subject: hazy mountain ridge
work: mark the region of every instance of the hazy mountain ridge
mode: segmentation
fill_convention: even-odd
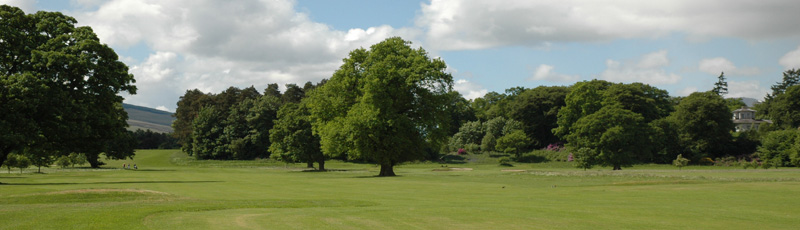
[[[173,113],[146,107],[128,104],[123,103],[123,107],[128,114],[128,118],[129,130],[143,129],[144,130],[151,130],[155,132],[170,133],[173,131],[171,125],[174,120]]]

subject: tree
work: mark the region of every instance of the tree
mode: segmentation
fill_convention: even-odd
[[[4,86],[0,93],[0,111],[14,111],[14,113],[0,113],[0,128],[5,132],[0,137],[0,164],[9,153],[27,148],[46,148],[57,153],[84,152],[94,155],[110,151],[111,143],[125,131],[127,115],[121,107],[122,100],[121,93],[135,94],[134,78],[112,49],[101,43],[90,27],[75,27],[76,19],[57,12],[39,12],[27,15],[18,8],[2,5],[0,10],[0,47],[0,80]],[[92,166],[98,167],[96,159]]]
[[[7,160],[6,160],[3,165],[7,167],[9,173],[11,172],[11,168],[13,167],[17,167],[19,159],[19,157],[15,154],[10,154],[7,156]]]
[[[757,147],[757,151],[756,153],[761,160],[777,163],[775,166],[782,166],[791,162],[792,155],[795,150],[796,144],[800,139],[800,131],[796,130],[779,130],[777,131],[770,132],[763,136],[761,141],[761,145]]]
[[[270,145],[269,130],[273,128],[274,123],[280,103],[279,99],[272,96],[263,96],[255,100],[251,99],[247,99],[232,107],[230,114],[225,122],[224,133],[221,141],[226,144],[232,154],[233,159],[244,160],[249,160],[257,158],[267,158],[271,155],[268,149]]]
[[[55,162],[55,164],[59,166],[63,169],[70,166],[71,164],[71,160],[70,162],[69,156],[65,155],[61,155]]]
[[[517,130],[508,134],[497,139],[497,143],[495,147],[496,149],[501,150],[506,153],[514,153],[516,158],[519,159],[523,150],[529,145],[531,140],[527,136],[522,130]]]
[[[485,137],[486,134],[484,124],[479,121],[473,121],[471,122],[467,122],[462,125],[459,130],[450,140],[449,146],[453,151],[461,148],[465,148],[469,144],[481,145],[482,144],[481,140]]]
[[[769,103],[769,115],[774,123],[778,126],[785,129],[794,129],[800,127],[800,85],[795,85],[787,88],[784,93],[782,93],[774,97]]]
[[[26,154],[32,165],[37,166],[38,170],[37,169],[37,173],[41,173],[41,167],[48,167],[54,162],[53,155],[48,151],[40,149],[36,149],[32,148],[26,151]]]
[[[720,157],[725,155],[726,150],[730,145],[732,138],[731,133],[734,129],[734,125],[731,119],[731,115],[724,99],[718,95],[712,92],[696,92],[683,99],[676,109],[676,111],[669,116],[670,121],[677,126],[681,140],[681,144],[688,151],[683,154],[691,154],[688,159],[698,160],[703,157]]]
[[[287,162],[305,162],[312,169],[314,162],[318,163],[320,172],[325,170],[324,164],[326,157],[320,149],[320,138],[313,133],[309,117],[309,113],[307,108],[301,104],[295,103],[289,103],[282,106],[278,113],[278,118],[270,132],[269,136],[271,144],[268,149],[272,152],[271,158]]]
[[[17,154],[15,167],[19,168],[20,169],[20,173],[22,173],[24,168],[25,169],[28,168],[32,163],[30,159],[23,155],[18,155]]]
[[[718,78],[718,83],[717,81],[714,85],[716,86],[711,91],[720,96],[723,96],[728,93],[728,85],[724,75],[724,72],[722,72]]]
[[[792,69],[784,72],[783,77],[781,82],[777,82],[775,85],[771,86],[772,91],[773,90],[772,94],[767,97],[769,99],[785,92],[789,87],[800,84],[800,69]]]
[[[676,165],[674,166],[679,167],[679,170],[682,170],[682,167],[687,166],[690,160],[683,157],[682,158],[682,154],[679,154],[675,160],[673,161],[673,165]]]
[[[211,106],[201,108],[197,118],[194,119],[193,124],[191,151],[197,159],[211,159],[226,160],[231,159],[231,155],[227,147],[220,141],[224,131],[224,126],[220,125],[224,122],[224,118],[216,108]]]
[[[742,98],[726,98],[726,103],[731,113],[733,111],[741,108],[747,106],[747,104],[743,102]]]
[[[599,110],[603,107],[602,103],[603,99],[602,94],[604,90],[611,86],[612,83],[601,80],[593,80],[591,81],[585,81],[576,83],[570,87],[570,92],[565,99],[565,105],[559,110],[557,122],[558,126],[553,131],[555,135],[563,139],[574,131],[572,127],[580,118],[591,114]]]
[[[212,100],[212,96],[202,92],[197,89],[192,90],[187,90],[183,97],[182,95],[177,103],[177,108],[175,113],[173,116],[177,119],[172,123],[173,131],[172,135],[178,139],[178,142],[181,146],[182,150],[192,157],[193,153],[192,137],[193,129],[193,122],[203,107],[210,104]]]
[[[450,120],[451,122],[449,126],[448,136],[451,136],[458,132],[460,127],[467,122],[473,121],[477,120],[474,109],[470,106],[470,101],[466,100],[458,91],[453,91],[448,94],[452,97],[448,105],[448,109],[450,116]]]
[[[286,84],[286,89],[282,95],[281,96],[281,100],[283,104],[290,103],[298,103],[305,97],[305,93],[304,90],[295,84]]]
[[[649,138],[653,132],[644,121],[644,118],[639,114],[623,109],[618,106],[607,106],[594,113],[579,119],[573,126],[574,131],[566,136],[569,145],[574,149],[587,148],[586,154],[594,154],[591,158],[597,161],[595,162],[607,166],[613,166],[613,170],[619,170],[624,166],[629,166],[636,162],[636,158],[643,158],[639,155],[649,156],[652,152],[652,145]]]
[[[69,156],[71,167],[75,168],[75,165],[81,165],[86,163],[87,161],[86,156],[83,154],[74,153],[70,153]]]
[[[509,117],[523,123],[525,133],[532,138],[532,148],[542,148],[549,144],[560,142],[561,140],[553,134],[552,130],[557,128],[558,111],[567,104],[565,102],[566,96],[569,92],[569,88],[561,86],[555,86],[549,87],[545,86],[541,86],[536,88],[524,91],[513,101],[509,105]]]
[[[584,147],[582,148],[578,148],[575,152],[575,166],[579,168],[581,168],[585,171],[592,168],[593,166],[597,164],[596,161],[595,156],[597,156],[598,155],[592,151],[594,150]]]
[[[315,133],[319,134],[321,139],[321,148],[326,155],[347,154],[348,158],[365,158],[380,165],[381,169],[379,176],[394,176],[393,166],[401,162],[423,158],[426,149],[439,149],[447,134],[448,116],[446,108],[453,83],[451,75],[445,72],[446,64],[440,59],[430,59],[424,48],[412,49],[409,42],[394,36],[374,45],[368,50],[362,48],[351,51],[344,63],[324,86],[312,91],[309,105]]]

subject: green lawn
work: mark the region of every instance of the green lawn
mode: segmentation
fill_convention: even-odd
[[[800,170],[795,168],[755,169],[692,166],[679,170],[674,167],[658,165],[642,165],[615,172],[606,167],[585,171],[570,167],[568,163],[518,164],[513,167],[501,167],[489,160],[447,166],[473,170],[433,171],[442,168],[440,164],[415,163],[398,166],[398,177],[377,178],[378,167],[374,165],[330,162],[325,166],[335,171],[323,172],[304,172],[301,164],[288,165],[269,161],[196,161],[175,150],[137,151],[136,160],[140,170],[120,170],[123,161],[108,161],[104,169],[45,169],[46,174],[6,172],[0,174],[0,229],[356,229],[795,229],[800,223]]]

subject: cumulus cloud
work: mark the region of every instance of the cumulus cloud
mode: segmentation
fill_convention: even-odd
[[[554,67],[550,65],[542,64],[535,70],[533,75],[529,80],[540,80],[558,82],[574,82],[579,81],[580,77],[576,75],[572,75],[560,74],[553,71]]]
[[[679,91],[677,96],[687,96],[691,94],[691,93],[698,92],[698,88],[694,87],[687,87]]]
[[[794,50],[789,52],[780,58],[779,63],[781,65],[787,70],[790,69],[800,68],[800,46],[798,46],[798,48]]]
[[[756,67],[748,67],[740,68],[735,65],[727,59],[722,57],[715,57],[717,58],[704,59],[699,62],[699,70],[706,73],[717,75],[723,72],[727,74],[738,75],[756,75],[760,73],[760,70]]]
[[[669,65],[669,60],[667,56],[668,52],[666,50],[662,50],[646,54],[635,60],[627,60],[623,62],[610,59],[606,61],[606,70],[600,74],[600,78],[606,80],[616,82],[639,82],[649,84],[674,84],[681,80],[681,76],[668,72],[663,68]]]
[[[422,4],[421,14],[416,21],[417,26],[427,29],[427,43],[439,49],[455,50],[468,49],[480,49],[508,45],[519,45],[538,46],[551,42],[565,42],[606,41],[615,39],[660,37],[675,33],[687,34],[690,38],[699,39],[715,36],[738,37],[748,39],[762,39],[792,37],[800,37],[800,31],[785,28],[793,28],[796,20],[796,12],[800,10],[800,4],[792,1],[731,1],[723,0],[701,1],[686,0],[666,1],[616,1],[612,0],[586,1],[579,0],[547,1],[436,0],[432,0],[429,4]]]
[[[19,8],[23,10],[26,14],[35,13],[37,9],[36,6],[37,1],[35,0],[0,0],[0,5],[5,5],[14,6]]]
[[[386,25],[362,29],[357,28],[346,31],[335,30],[330,26],[312,21],[307,15],[295,10],[295,2],[290,0],[243,0],[239,1],[185,0],[164,1],[158,0],[73,0],[73,4],[78,4],[97,7],[74,14],[80,24],[91,26],[103,42],[115,48],[127,48],[144,44],[154,52],[145,60],[133,62],[129,59],[125,59],[138,81],[139,95],[126,96],[127,102],[153,106],[162,105],[157,100],[173,102],[188,89],[196,88],[206,92],[218,92],[230,86],[243,87],[255,86],[260,89],[271,83],[279,84],[313,82],[329,77],[351,50],[361,47],[367,47],[388,37],[399,36],[412,40],[420,34],[420,30],[412,28],[395,28]],[[174,108],[171,102],[166,108]]]
[[[728,81],[728,93],[725,97],[734,97],[732,98],[745,97],[759,99],[763,98],[766,94],[770,92],[770,90],[766,88],[761,87],[760,82],[755,80],[751,81]]]
[[[482,97],[488,93],[488,90],[484,88],[480,85],[470,81],[463,79],[459,79],[454,82],[453,89],[457,91],[462,94],[465,99],[471,100],[477,98]]]

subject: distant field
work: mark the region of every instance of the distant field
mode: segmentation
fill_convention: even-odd
[[[132,161],[108,161],[105,169],[47,169],[45,174],[0,172],[0,229],[796,229],[800,224],[800,198],[800,170],[793,168],[769,169],[749,169],[693,166],[682,169],[660,165],[639,166],[615,172],[605,168],[584,171],[570,167],[568,163],[518,164],[513,167],[501,167],[491,163],[448,164],[450,171],[438,164],[423,163],[402,165],[396,169],[399,177],[377,178],[378,167],[373,165],[332,162],[325,166],[335,171],[323,172],[304,172],[301,164],[286,164],[269,161],[196,161],[175,150],[137,151],[135,162],[140,170],[120,170],[121,165]]]
[[[130,125],[129,130],[135,131],[136,129],[151,130],[155,132],[168,133],[173,132],[171,125],[175,119],[170,112],[163,111],[151,108],[127,104],[123,104],[123,107],[128,114],[128,124]]]

